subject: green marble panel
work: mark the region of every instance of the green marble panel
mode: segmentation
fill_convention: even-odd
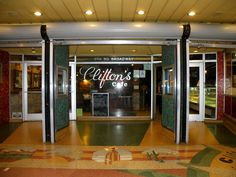
[[[69,125],[69,104],[68,95],[57,95],[57,93],[55,93],[55,102],[54,107],[55,113],[54,111],[55,117],[55,131],[56,131]],[[69,54],[69,50],[68,46],[54,46],[54,54],[55,72],[58,66],[69,69],[69,60],[68,62]],[[55,74],[55,80],[57,76]]]
[[[173,91],[174,93],[170,95],[163,95],[162,98],[162,125],[167,128],[173,131],[174,131],[175,126],[176,108],[175,89],[173,89]],[[176,46],[163,46],[162,49],[162,65],[163,69],[168,68],[173,68],[173,73],[176,69],[175,70],[176,52]],[[175,76],[174,77],[175,79]]]

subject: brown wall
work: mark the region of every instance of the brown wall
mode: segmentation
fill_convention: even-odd
[[[7,52],[1,51],[0,52],[0,72],[1,72],[0,75],[0,124],[7,122],[9,122],[9,55]]]

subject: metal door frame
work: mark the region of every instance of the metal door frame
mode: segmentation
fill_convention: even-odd
[[[199,89],[200,87],[199,96],[199,114],[190,114],[190,111],[189,114],[189,121],[202,121],[204,120],[205,110],[204,112],[204,107],[205,103],[204,105],[205,99],[204,101],[205,96],[204,89],[204,76],[203,63],[191,62],[189,64],[189,83],[190,81],[190,68],[193,67],[198,67],[199,69]],[[189,84],[189,90],[190,88],[190,82]],[[190,109],[190,104],[189,107]],[[189,95],[190,97],[190,94]],[[189,98],[188,99],[189,101]]]
[[[34,61],[23,62],[23,66],[22,85],[22,93],[23,91],[22,98],[22,104],[23,110],[22,108],[23,116],[23,120],[26,121],[38,121],[42,120],[43,113],[41,113],[29,114],[28,111],[28,71],[27,73],[28,66],[41,66],[42,68],[42,62]],[[41,85],[41,95],[42,93],[42,83]],[[42,82],[42,76],[41,78],[41,84]],[[43,112],[43,110],[41,111]]]

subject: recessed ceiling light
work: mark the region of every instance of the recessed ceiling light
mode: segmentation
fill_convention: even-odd
[[[139,28],[143,26],[142,24],[135,24],[134,26]]]
[[[192,11],[191,11],[187,14],[190,16],[195,16],[196,14],[196,12]]]
[[[92,10],[88,10],[84,13],[87,15],[92,15],[93,13],[93,11]]]
[[[90,52],[94,52],[93,48],[92,50],[91,48]]]
[[[33,15],[37,16],[41,16],[43,14],[41,12],[37,11],[33,13],[35,14]]]
[[[134,49],[130,50],[134,53],[136,52],[136,49]]]
[[[142,10],[140,10],[136,13],[138,13],[138,15],[144,15],[146,13]]]

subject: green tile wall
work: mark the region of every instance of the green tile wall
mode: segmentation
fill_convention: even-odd
[[[163,95],[162,98],[162,125],[167,128],[173,131],[174,131],[175,123],[176,104],[175,97],[175,93],[172,95]],[[162,64],[163,68],[174,67],[174,72],[175,70],[176,52],[176,46],[163,46],[162,49]]]
[[[54,106],[55,113],[54,111],[55,117],[55,129],[56,131],[69,125],[69,102],[68,95],[57,95],[59,96],[55,96],[55,102]],[[69,55],[69,51],[68,46],[54,46],[54,53],[55,69],[56,71],[57,66],[60,66],[65,68],[69,68],[69,60],[68,62]]]

